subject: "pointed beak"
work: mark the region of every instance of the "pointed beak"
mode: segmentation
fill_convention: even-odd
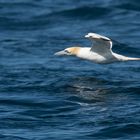
[[[60,56],[65,55],[67,55],[67,51],[66,53],[63,49],[62,51],[56,52],[54,55]]]

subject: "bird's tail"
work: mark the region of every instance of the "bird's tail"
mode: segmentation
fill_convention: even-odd
[[[113,53],[114,55],[117,59],[117,60],[122,61],[136,61],[140,60],[140,58],[129,57],[117,54]]]
[[[135,61],[140,60],[140,58],[127,57],[124,59],[127,61]]]

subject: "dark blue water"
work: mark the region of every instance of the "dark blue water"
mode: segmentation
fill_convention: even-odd
[[[59,0],[0,0],[0,139],[5,140],[94,140],[100,140],[104,139],[111,140],[140,140],[140,62],[134,62],[120,63],[105,65],[99,65],[71,57],[57,57],[52,54],[67,47],[75,45],[88,46],[92,44],[83,37],[89,32],[94,32],[105,35],[113,39],[113,51],[129,56],[140,57],[140,0],[120,0],[122,1],[109,0]]]

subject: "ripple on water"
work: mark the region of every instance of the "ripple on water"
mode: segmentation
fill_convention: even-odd
[[[59,58],[53,55],[55,52],[70,46],[78,45],[87,46],[91,44],[82,37],[89,32],[94,32],[105,35],[113,39],[113,51],[130,56],[139,57],[139,11],[139,0],[117,1],[108,0],[104,1],[73,1],[60,1],[42,0],[38,1],[34,0],[30,1],[24,0],[19,0],[8,1],[0,0],[0,30],[0,41],[1,45],[0,50],[0,127],[0,138],[6,140],[24,139],[31,140],[35,139],[39,140],[50,139],[56,140],[71,139],[81,140],[82,139],[114,139],[121,140],[125,139],[129,140],[133,139],[138,140],[140,137],[139,131],[140,113],[139,109],[140,105],[139,96],[140,87],[139,80],[139,62],[132,62],[111,64],[102,66],[70,57],[63,57]]]

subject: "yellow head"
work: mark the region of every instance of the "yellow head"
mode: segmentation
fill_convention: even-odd
[[[71,48],[67,48],[64,50],[60,51],[54,54],[57,55],[77,55],[79,53],[80,49],[80,47],[69,47]]]

